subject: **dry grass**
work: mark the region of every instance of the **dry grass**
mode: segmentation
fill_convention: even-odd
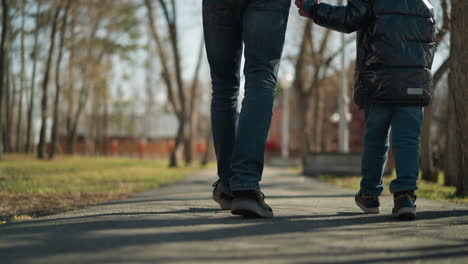
[[[436,200],[453,202],[458,203],[468,204],[468,197],[460,197],[455,195],[456,188],[452,186],[444,186],[443,181],[444,177],[442,173],[440,173],[438,183],[434,183],[421,180],[418,181],[418,189],[416,193],[418,197]],[[318,178],[321,180],[330,183],[337,186],[350,189],[359,190],[360,186],[361,176],[349,177],[340,177],[325,175]],[[397,176],[393,172],[393,175],[384,177],[383,179],[387,187],[389,186],[391,181]],[[391,194],[386,187],[383,194]]]
[[[127,197],[129,194],[146,190],[165,184],[173,183],[196,171],[200,167],[168,168],[167,162],[163,161],[142,160],[119,158],[85,157],[61,157],[53,161],[39,161],[30,156],[18,155],[5,155],[0,162],[0,222],[23,220],[33,217],[43,216],[65,211],[73,210],[87,206],[106,202]]]

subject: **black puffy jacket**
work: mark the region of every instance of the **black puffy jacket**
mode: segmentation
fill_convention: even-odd
[[[433,8],[427,0],[348,0],[347,6],[332,6],[324,3],[310,6],[307,11],[316,24],[338,31],[346,33],[357,31],[357,55],[354,94],[354,101],[361,109],[367,105],[386,104],[416,106],[425,106],[430,103],[432,96],[432,75],[431,70],[435,49],[435,25]]]

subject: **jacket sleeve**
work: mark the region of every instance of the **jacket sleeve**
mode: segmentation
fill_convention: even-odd
[[[307,11],[316,24],[344,33],[351,33],[360,29],[368,20],[370,11],[368,0],[348,0],[347,6],[335,6],[324,3],[314,4],[308,7]]]

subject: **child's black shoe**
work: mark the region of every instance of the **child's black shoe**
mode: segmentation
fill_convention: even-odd
[[[394,193],[394,207],[392,211],[392,215],[397,218],[401,220],[405,220],[407,221],[414,220],[416,217],[416,208],[415,204],[414,204],[417,198],[417,197],[414,193],[414,191],[408,191],[406,192],[402,192]]]

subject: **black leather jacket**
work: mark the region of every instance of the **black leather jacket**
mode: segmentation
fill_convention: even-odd
[[[347,6],[333,6],[323,3],[316,5],[309,5],[307,11],[316,24],[338,31],[346,33],[357,31],[357,55],[354,92],[354,101],[361,108],[370,105],[380,105],[385,104],[415,106],[425,106],[429,104],[432,98],[432,75],[431,70],[435,49],[435,25],[433,7],[425,0],[348,0]]]

